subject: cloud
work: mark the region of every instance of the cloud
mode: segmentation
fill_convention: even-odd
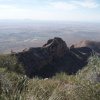
[[[26,9],[17,8],[16,6],[12,5],[0,5],[0,19],[7,19],[20,18],[24,18],[24,16],[28,15],[26,13]]]
[[[51,12],[47,10],[46,11],[42,9],[35,9],[25,8],[21,8],[17,6],[11,5],[0,5],[0,19],[27,19],[42,20],[50,20],[54,19],[55,16],[56,20],[58,16],[59,15],[53,12]]]
[[[2,5],[4,4],[0,5],[0,9],[4,9],[2,10],[7,9],[15,9],[17,7],[10,5]]]
[[[51,6],[54,8],[64,10],[72,10],[77,8],[77,6],[73,4],[64,2],[52,2],[54,3],[50,3],[50,7]]]
[[[97,8],[99,5],[93,0],[85,0],[81,1],[72,1],[73,4],[80,7],[87,8]]]
[[[78,20],[82,21],[80,20],[88,20],[86,21],[91,20],[91,21],[96,20],[100,20],[99,4],[94,0],[61,0],[63,1],[59,0],[43,0],[45,1],[44,3],[42,2],[43,3],[37,2],[39,3],[36,3],[32,1],[36,1],[35,0],[31,1],[33,2],[32,4],[27,4],[27,5],[23,3],[23,5],[20,1],[20,5],[18,1],[18,3],[11,4],[13,3],[0,3],[0,19],[26,19],[43,20],[74,20],[74,21]],[[97,9],[92,11],[92,9],[96,9],[94,8],[99,8]],[[27,0],[20,0],[24,2]],[[83,12],[82,9],[85,9]],[[38,1],[40,0],[37,0]],[[36,6],[33,6],[34,5]],[[88,10],[89,9],[91,10]]]
[[[93,0],[83,0],[81,1],[77,0],[73,0],[69,2],[64,1],[60,1],[52,2],[51,1],[50,6],[57,9],[66,10],[71,10],[79,8],[86,8],[91,9],[92,8],[96,8],[100,5],[98,4]]]

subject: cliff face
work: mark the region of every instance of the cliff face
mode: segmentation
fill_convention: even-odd
[[[63,72],[67,72],[69,74],[75,74],[76,72],[87,64],[87,62],[88,56],[89,58],[92,52],[92,49],[88,47],[80,47],[76,48],[72,47],[73,48],[68,48],[65,42],[65,40],[64,42],[61,38],[57,38],[56,36],[56,38],[48,40],[46,44],[43,45],[43,47],[35,48],[30,48],[29,50],[18,53],[15,54],[15,55],[18,59],[19,62],[23,65],[27,76],[32,77],[36,75],[42,77],[50,77],[54,75],[55,73],[65,71]]]

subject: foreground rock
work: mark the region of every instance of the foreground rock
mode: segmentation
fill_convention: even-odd
[[[75,74],[76,72],[87,64],[87,60],[89,56],[90,57],[92,51],[93,50],[88,47],[83,47],[75,48],[73,47],[69,49],[66,44],[65,41],[64,42],[61,38],[57,38],[56,36],[56,38],[48,40],[47,43],[42,46],[44,47],[34,48],[30,48],[29,50],[25,51],[15,54],[15,55],[18,59],[18,60],[24,67],[26,75],[30,77],[31,78],[36,75],[42,77],[50,77],[54,75],[59,72],[63,72],[62,71],[69,73],[67,74]]]

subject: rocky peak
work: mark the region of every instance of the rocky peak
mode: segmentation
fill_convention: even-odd
[[[65,52],[69,50],[65,42],[66,41],[64,41],[60,38],[56,37],[53,39],[48,40],[46,44],[42,46],[44,47],[43,48],[47,49],[50,54],[55,57],[61,57],[65,55],[67,53]]]

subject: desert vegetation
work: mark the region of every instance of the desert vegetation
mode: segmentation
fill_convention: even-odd
[[[25,75],[21,73],[24,72],[22,65],[18,64],[16,58],[8,55],[4,56],[1,55],[0,58],[0,100],[100,100],[100,58],[96,56],[91,57],[90,56],[88,65],[86,66],[81,70],[76,73],[76,75],[68,75],[68,74],[63,72],[59,73],[58,73],[54,76],[50,78],[46,78],[44,79],[40,77],[35,77],[31,79],[30,79]]]

